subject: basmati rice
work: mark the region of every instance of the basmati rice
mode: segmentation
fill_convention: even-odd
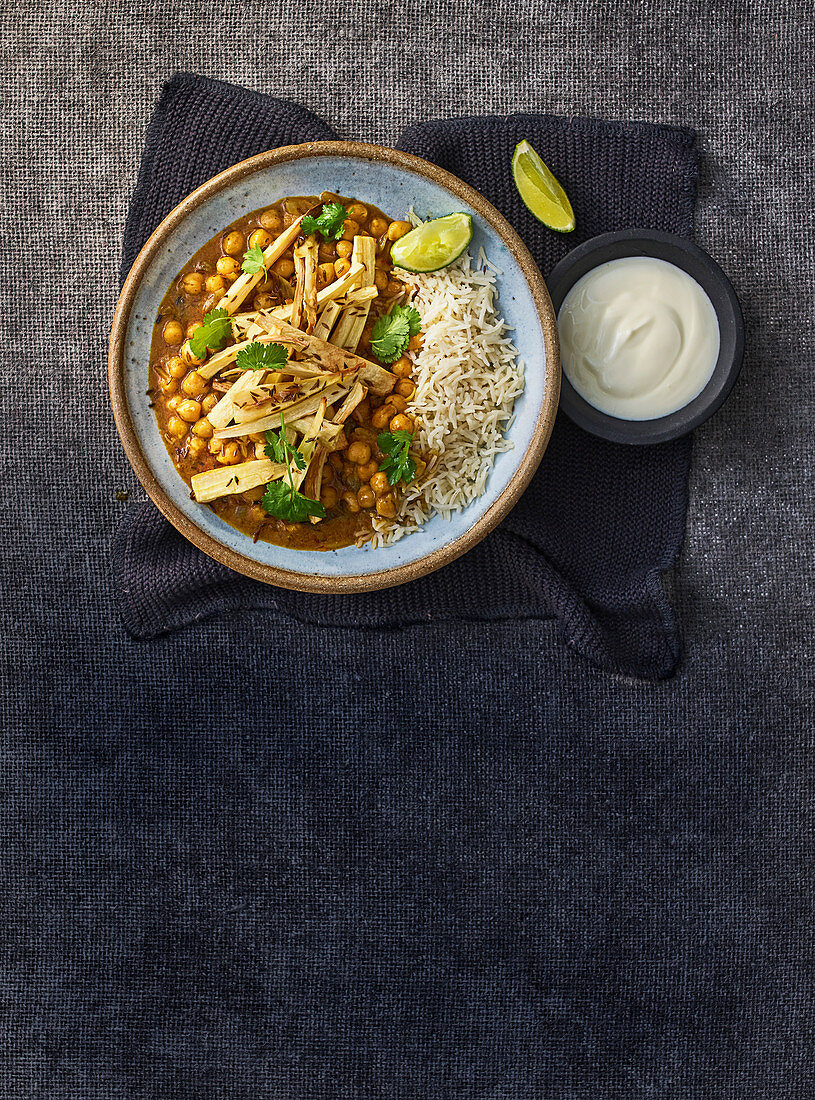
[[[481,250],[476,265],[468,252],[445,270],[425,275],[394,271],[393,275],[405,282],[411,291],[411,303],[421,314],[423,339],[421,350],[409,354],[414,364],[413,380],[418,388],[406,411],[416,422],[416,439],[412,452],[432,457],[425,474],[406,486],[396,520],[375,517],[371,548],[390,544],[415,530],[436,514],[448,520],[483,494],[497,454],[514,447],[504,434],[512,421],[514,402],[524,389],[524,367],[497,306],[496,270]]]

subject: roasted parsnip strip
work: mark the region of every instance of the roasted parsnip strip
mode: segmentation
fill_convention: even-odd
[[[247,371],[238,378],[209,413],[207,414],[207,418],[214,428],[223,428],[233,419],[236,409],[235,398],[239,398],[241,394],[250,390],[262,382],[267,372],[263,370]]]
[[[284,321],[269,316],[263,321],[269,332],[275,336],[276,342],[302,352],[317,359],[327,367],[335,371],[342,372],[352,369],[359,372],[360,381],[364,382],[372,392],[378,395],[384,395],[391,392],[396,381],[395,376],[380,366],[332,344],[294,328]]]
[[[321,392],[301,399],[287,406],[278,406],[274,411],[263,417],[244,424],[235,425],[218,430],[214,433],[215,437],[221,439],[236,438],[272,429],[277,429],[280,425],[280,415],[281,409],[285,416],[296,420],[315,413],[320,405],[320,401],[325,398],[327,406],[347,391],[347,384],[333,384]]]
[[[369,300],[347,306],[333,333],[333,343],[350,351],[355,351],[361,337],[370,309]],[[360,282],[362,287],[370,287],[374,285],[375,274],[376,242],[374,238],[366,235],[356,235],[353,240],[352,262],[362,263],[365,270]]]
[[[352,263],[351,269],[342,276],[317,293],[317,310],[328,302],[343,296],[346,292],[354,287],[364,272],[364,265]],[[262,316],[271,316],[278,319],[289,320],[291,316],[292,305],[285,305],[266,312],[257,319],[262,324]]]
[[[253,275],[244,273],[232,284],[218,304],[232,316],[251,292],[265,277],[262,271]],[[299,235],[301,218],[298,218],[269,245],[263,251],[264,261],[268,267],[279,259],[288,248],[292,245]]]
[[[330,451],[343,427],[342,425],[326,419],[323,422],[317,437],[317,442],[325,447]],[[290,425],[287,420],[287,425],[292,427],[301,434],[305,434],[308,430],[311,420],[311,416],[306,416],[292,421]]]
[[[284,410],[303,398],[321,393],[327,386],[341,381],[341,375],[326,376],[326,380],[313,387],[306,393],[301,393],[287,400],[282,400],[274,404],[271,397],[266,401],[245,407],[236,408],[233,418],[236,424],[247,424],[266,416],[279,409]]]
[[[379,293],[376,287],[372,286],[351,290],[342,298],[337,300],[337,303],[343,308],[350,305],[365,303],[369,303],[378,297]]]
[[[317,253],[318,247],[316,237],[312,235],[294,251],[295,274],[296,278],[294,298],[291,309],[291,322],[294,327],[312,329],[316,316],[316,292]],[[306,313],[306,324],[302,325],[304,308]]]
[[[300,469],[291,470],[292,483],[295,489],[299,489],[305,479],[312,456],[317,445],[317,440],[325,415],[327,404],[325,398],[322,398],[316,414],[298,448],[304,460],[304,466]]]
[[[195,474],[191,477],[191,485],[196,502],[205,503],[226,495],[233,495],[252,489],[283,476],[286,470],[284,465],[274,463],[268,458],[252,460]]]
[[[208,379],[213,377],[225,368],[235,362],[240,351],[246,348],[252,343],[270,344],[275,342],[273,338],[269,336],[266,330],[259,330],[259,334],[251,339],[246,339],[230,346],[216,353],[204,364],[196,369],[201,376]]]
[[[335,323],[341,314],[342,308],[335,300],[327,304],[320,315],[315,326],[312,334],[317,338],[327,340]]]
[[[324,443],[316,450],[309,466],[306,479],[306,494],[313,499],[319,499],[322,479],[325,462],[331,446]],[[367,395],[368,389],[357,381],[334,417],[334,422],[340,430],[350,414]],[[320,517],[310,516],[310,522],[315,523],[320,522]]]

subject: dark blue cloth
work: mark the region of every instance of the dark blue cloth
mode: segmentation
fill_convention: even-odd
[[[238,576],[186,543],[149,503],[132,510],[113,543],[117,589],[124,622],[136,637],[151,637],[220,612],[250,607],[282,611],[306,623],[374,628],[450,619],[476,621],[556,618],[569,646],[606,668],[652,679],[672,674],[680,655],[679,627],[663,586],[663,575],[674,565],[683,535],[691,443],[689,438],[649,448],[624,447],[594,438],[560,416],[539,471],[521,501],[498,529],[465,557],[413,584],[369,595],[329,597],[287,592]],[[428,122],[404,132],[397,145],[445,167],[483,192],[517,227],[545,274],[572,246],[602,231],[638,226],[690,234],[697,176],[693,131],[671,127],[525,115]],[[204,78],[180,74],[166,85],[150,126],[144,158],[125,233],[122,274],[126,274],[143,242],[165,214],[198,184],[229,165],[269,147],[337,136],[325,123],[300,107]],[[565,185],[577,212],[578,230],[568,237],[548,231],[526,210],[512,183],[509,165],[515,143],[528,137]]]

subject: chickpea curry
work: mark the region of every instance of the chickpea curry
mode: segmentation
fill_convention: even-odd
[[[426,468],[421,456],[411,454],[416,425],[407,408],[415,392],[409,351],[421,346],[420,317],[407,303],[407,283],[392,276],[391,246],[411,230],[410,222],[393,220],[369,204],[326,192],[318,196],[286,197],[240,218],[198,250],[177,276],[161,303],[152,340],[148,389],[161,434],[178,473],[190,487],[192,497],[249,537],[303,550],[327,550],[365,542],[372,534],[374,517],[396,518],[402,489]]]

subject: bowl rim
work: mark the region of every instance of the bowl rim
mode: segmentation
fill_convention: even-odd
[[[233,165],[199,186],[170,211],[144,244],[124,281],[112,320],[108,359],[108,384],[115,423],[127,457],[143,488],[168,521],[191,543],[223,565],[250,578],[282,588],[320,594],[352,594],[384,589],[408,582],[443,567],[470,550],[497,526],[523,493],[539,465],[548,444],[556,416],[560,392],[560,357],[556,315],[543,277],[526,245],[504,216],[475,189],[445,170],[412,154],[369,143],[350,141],[315,141],[268,150]],[[422,176],[443,187],[473,207],[501,237],[520,268],[531,293],[542,330],[545,352],[544,394],[531,439],[509,483],[489,508],[457,539],[412,562],[366,574],[312,575],[257,561],[221,543],[190,520],[169,497],[142,450],[130,412],[125,385],[125,338],[136,292],[147,269],[166,237],[195,209],[218,192],[267,167],[294,160],[321,157],[338,157],[394,165]]]
[[[719,322],[720,336],[719,354],[711,377],[697,396],[679,409],[656,419],[629,421],[594,408],[574,387],[563,370],[559,408],[574,422],[591,433],[613,442],[634,445],[649,445],[681,438],[715,414],[730,394],[741,370],[744,348],[744,322],[740,304],[731,283],[720,266],[708,253],[687,238],[657,230],[635,228],[599,234],[579,245],[560,261],[552,271],[547,282],[556,317],[568,292],[582,276],[605,262],[630,256],[648,255],[674,264],[697,281],[710,298]]]

